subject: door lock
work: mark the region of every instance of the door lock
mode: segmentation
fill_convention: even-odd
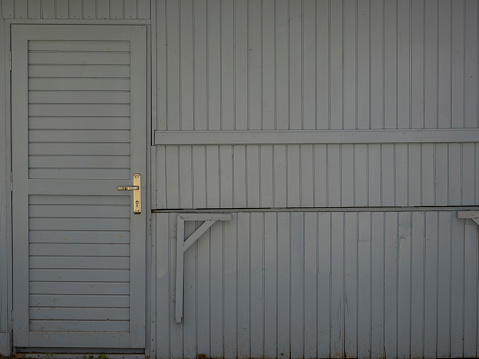
[[[133,176],[133,186],[120,186],[116,188],[120,191],[133,191],[133,199],[134,207],[133,211],[136,215],[141,213],[141,175],[138,173],[134,173]]]

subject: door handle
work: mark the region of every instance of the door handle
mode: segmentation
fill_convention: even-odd
[[[119,186],[117,189],[120,191],[128,191],[139,190],[139,186]]]
[[[133,210],[134,214],[140,214],[141,212],[141,175],[138,173],[134,173],[133,176],[133,186],[119,186],[118,185],[117,190],[122,191],[133,191]]]

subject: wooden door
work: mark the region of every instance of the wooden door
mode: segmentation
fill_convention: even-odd
[[[14,276],[14,345],[18,347],[145,348],[145,261],[146,209],[145,205],[146,171],[146,28],[141,26],[12,25],[12,125]],[[117,186],[131,186],[133,173],[140,173],[142,182],[142,213],[133,214],[131,191],[117,191]]]

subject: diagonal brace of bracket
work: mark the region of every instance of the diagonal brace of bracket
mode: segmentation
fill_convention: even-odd
[[[231,221],[231,215],[227,214],[191,214],[183,213],[177,215],[177,250],[176,273],[176,297],[175,320],[178,324],[183,322],[183,308],[184,286],[184,252],[192,245],[217,221]],[[185,240],[184,235],[184,221],[204,221],[204,223],[197,229]]]

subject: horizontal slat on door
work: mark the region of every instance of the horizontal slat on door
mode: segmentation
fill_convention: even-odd
[[[30,142],[61,142],[65,143],[74,142],[82,142],[86,143],[95,142],[95,143],[102,142],[106,143],[115,142],[120,142],[122,143],[130,141],[130,130],[78,130],[74,131],[66,130],[55,130],[51,131],[45,130],[29,130],[29,138]]]
[[[64,294],[91,295],[95,294],[128,295],[129,293],[129,283],[109,283],[87,282],[30,282],[30,294],[56,294],[60,295]]]
[[[31,256],[29,259],[30,268],[33,269],[39,268],[40,269],[54,269],[58,268],[73,269],[83,269],[87,268],[94,269],[129,269],[130,265],[129,261],[129,257],[80,257],[82,256],[74,257],[44,256]]]
[[[130,156],[118,156],[112,155],[110,156],[29,156],[30,168],[52,168],[50,167],[59,168],[130,168]]]
[[[129,310],[121,308],[30,308],[30,320],[89,320],[93,321],[98,320],[129,320]]]
[[[130,252],[129,248],[129,244],[72,244],[68,243],[50,244],[45,244],[30,244],[29,248],[30,256],[83,256],[100,257],[104,256],[115,257],[123,257],[128,256]]]
[[[110,103],[108,104],[117,103],[129,104],[130,100],[130,91],[29,91],[29,103],[34,104],[39,103],[44,104],[53,103],[57,104],[64,103]],[[75,113],[71,115],[77,116]]]
[[[55,117],[56,116],[98,116],[113,117],[130,116],[130,106],[127,104],[33,104],[29,106],[29,112],[31,116]]]
[[[112,54],[112,52],[89,52],[86,51],[82,52],[65,52],[61,53],[57,52],[52,53],[50,52],[29,52],[29,64],[34,65],[53,65],[57,64],[66,65],[76,65],[74,64],[83,65],[87,64],[90,65],[125,65],[130,64],[130,54],[127,52],[121,52]]]
[[[130,66],[126,65],[29,65],[29,78],[55,78],[59,77],[64,78],[125,78],[130,76]]]
[[[37,195],[30,195],[29,198],[29,204],[39,205],[43,204],[47,205],[51,205],[55,204],[60,205],[70,205],[74,203],[78,205],[84,204],[99,205],[130,205],[130,198],[123,196],[67,196],[69,195],[63,196]]]
[[[70,117],[29,117],[29,129],[32,130],[38,129],[39,130],[43,129],[45,130],[49,129],[62,130],[83,130],[87,129],[92,130],[110,130],[108,129],[126,130],[130,129],[130,117],[76,117],[72,116]]]
[[[54,217],[62,218],[60,217],[92,218],[96,218],[103,217],[101,218],[118,217],[129,218],[130,212],[130,206],[104,206],[100,205],[90,206],[79,205],[75,204],[76,205],[30,205],[29,214],[31,218],[40,217],[46,218],[49,217]]]
[[[63,281],[86,282],[100,281],[105,282],[127,282],[129,279],[129,270],[107,270],[85,269],[81,270],[65,269],[58,270],[54,269],[31,269],[29,272],[30,281]]]
[[[129,232],[116,231],[112,232],[106,231],[88,231],[85,230],[81,231],[30,231],[30,243],[87,243],[87,244],[94,243],[102,244],[113,243],[129,243]]]
[[[84,218],[86,219],[78,218],[62,218],[58,219],[44,218],[31,218],[29,221],[30,230],[82,230],[86,229],[93,230],[99,230],[112,231],[110,230],[124,231],[129,230],[129,220],[121,218]]]
[[[131,177],[129,169],[60,169],[54,168],[52,169],[33,169],[29,170],[29,178],[36,179],[97,179],[99,180],[113,178],[123,179],[127,180]]]
[[[31,143],[29,146],[29,155],[75,155],[79,156],[84,155],[93,155],[100,156],[105,155],[126,156],[130,156],[130,147],[129,143],[89,143],[87,146],[83,143]]]
[[[30,179],[28,182],[29,190],[30,194],[35,195],[85,195],[112,196],[120,194],[116,187],[123,184],[119,184],[119,180],[92,180],[64,179],[59,179],[55,183],[47,179]],[[130,193],[124,193],[125,197],[130,197]]]
[[[120,296],[122,295],[83,295],[79,296],[73,295],[30,295],[30,303],[32,307],[67,307],[106,308],[129,308],[129,295]]]
[[[86,331],[91,332],[93,327],[96,331],[103,332],[129,332],[129,321],[95,321],[93,320],[77,321],[70,320],[66,321],[50,321],[30,320],[30,330],[34,332],[66,332],[70,331],[79,332]]]
[[[62,90],[66,91],[85,90],[95,89],[97,91],[117,90],[124,91],[130,91],[130,80],[126,78],[96,78],[92,79],[86,78],[33,78],[29,80],[29,90]]]
[[[90,41],[70,41],[66,40],[52,41],[35,40],[29,42],[29,51],[65,51],[70,52],[74,51],[83,52],[114,52],[118,51],[123,52],[130,52],[130,42],[126,41],[104,41],[100,40]]]

